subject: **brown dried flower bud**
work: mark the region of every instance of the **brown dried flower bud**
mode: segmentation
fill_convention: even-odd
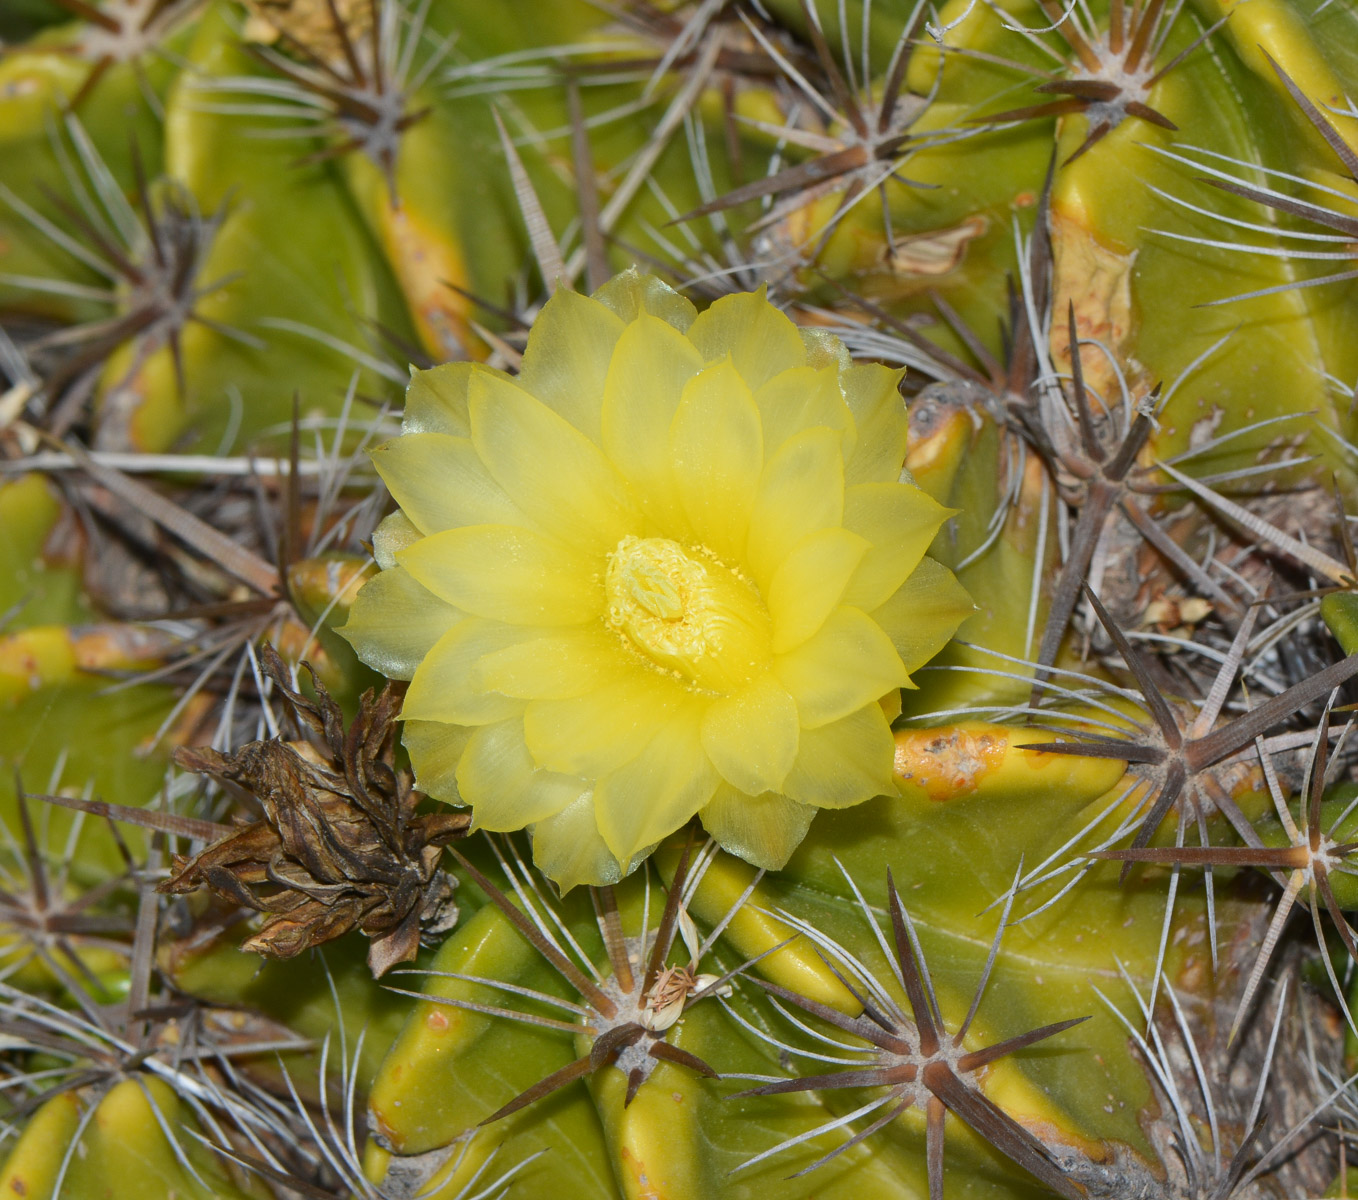
[[[467,835],[470,814],[453,812],[415,813],[419,798],[410,773],[393,766],[401,686],[388,684],[380,694],[364,693],[356,718],[346,731],[341,711],[307,663],[317,697],[314,702],[290,689],[288,672],[277,652],[265,645],[261,659],[309,740],[297,742],[274,739],[250,743],[228,756],[208,748],[180,749],[175,758],[187,769],[213,775],[250,793],[259,801],[264,815],[217,840],[193,858],[176,857],[172,876],[158,886],[163,893],[186,893],[205,887],[217,896],[268,916],[263,928],[242,944],[244,949],[285,959],[357,928],[370,938],[368,963],[375,976],[415,957],[421,942],[453,928],[459,911],[452,897],[456,880],[439,868],[445,844]]]

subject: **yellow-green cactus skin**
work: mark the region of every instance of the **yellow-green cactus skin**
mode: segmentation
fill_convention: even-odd
[[[726,0],[13,0],[0,8],[0,1194],[37,1200],[491,1200],[1252,1200],[1349,1194],[1358,961],[1358,757],[1348,725],[1358,674],[1358,406],[1358,11],[1350,0]]]

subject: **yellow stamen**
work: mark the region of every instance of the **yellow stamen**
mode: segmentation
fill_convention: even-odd
[[[609,558],[606,576],[607,622],[653,664],[707,690],[726,692],[747,682],[770,661],[771,622],[766,608],[755,587],[707,552],[687,549],[671,539],[624,537]]]

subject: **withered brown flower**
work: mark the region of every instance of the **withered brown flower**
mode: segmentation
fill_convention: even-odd
[[[313,701],[292,689],[287,669],[272,646],[263,647],[262,665],[285,697],[305,741],[274,739],[250,743],[228,755],[208,748],[180,749],[175,758],[186,769],[210,774],[253,795],[262,807],[263,817],[231,831],[191,858],[176,856],[172,876],[159,885],[160,892],[182,894],[206,887],[213,894],[269,917],[262,929],[242,944],[244,949],[285,959],[357,928],[371,939],[367,962],[376,977],[416,955],[421,941],[448,931],[456,923],[455,879],[439,868],[445,845],[466,835],[471,815],[451,812],[416,814],[419,799],[410,771],[395,768],[394,749],[403,685],[388,684],[379,695],[364,693],[357,716],[346,731],[341,710],[307,663],[317,698]]]

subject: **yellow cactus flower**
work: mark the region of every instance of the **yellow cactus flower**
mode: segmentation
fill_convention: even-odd
[[[531,831],[535,862],[562,886],[616,881],[696,813],[719,844],[761,867],[780,868],[804,836],[816,809],[852,806],[892,788],[893,743],[886,708],[973,607],[953,577],[924,553],[948,512],[901,476],[908,424],[895,370],[852,363],[837,338],[797,327],[760,293],[726,296],[702,313],[658,280],[628,271],[589,297],[558,290],[534,324],[518,376],[463,362],[414,374],[401,433],[372,456],[400,508],[373,535],[380,572],[360,591],[344,632],[365,662],[392,677],[409,679],[403,735],[421,788],[439,799],[471,806],[478,828]]]

